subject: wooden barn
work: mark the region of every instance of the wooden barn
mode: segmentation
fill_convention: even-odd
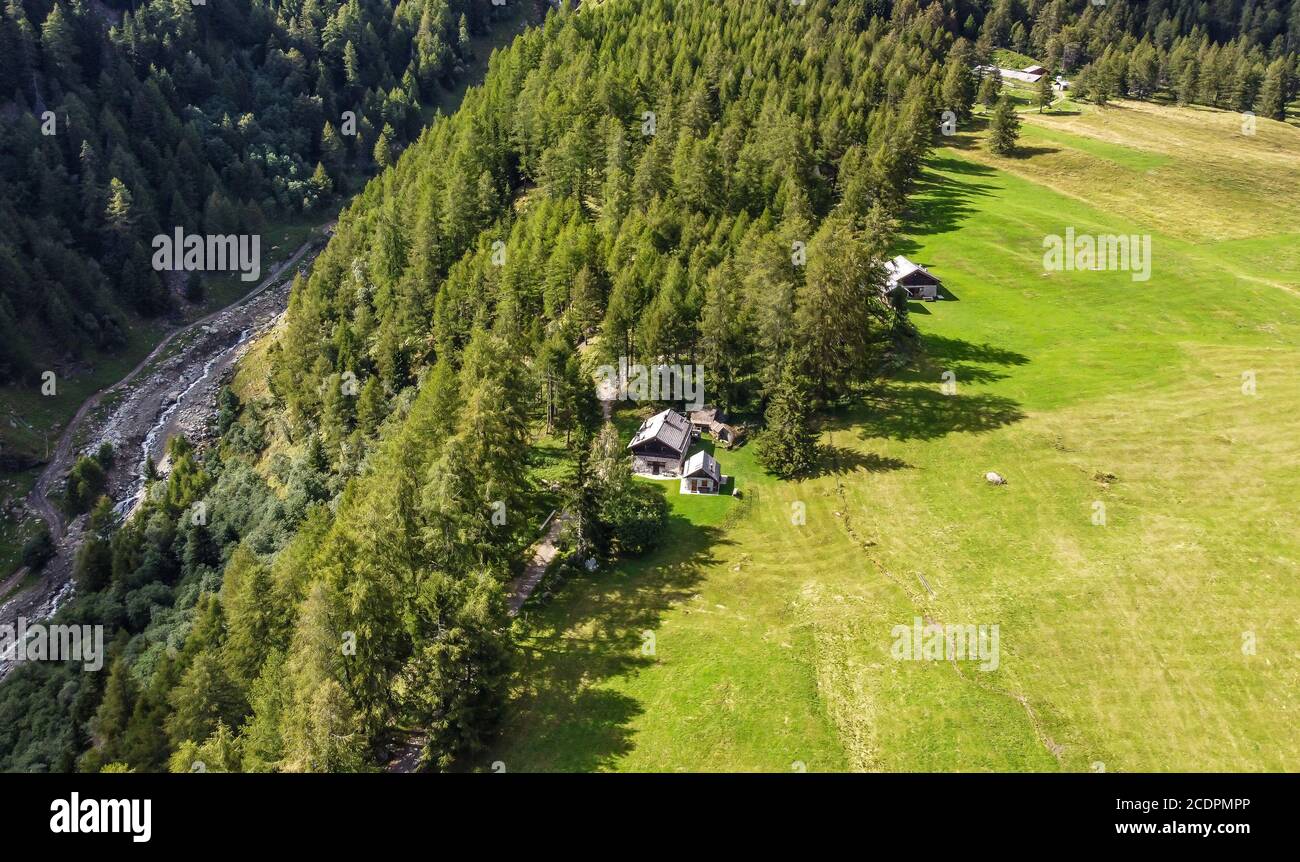
[[[685,456],[694,437],[694,432],[691,424],[686,417],[669,408],[645,420],[627,447],[632,454],[634,472],[655,476],[676,476],[680,475]]]
[[[742,426],[733,424],[727,421],[726,417],[720,409],[710,407],[704,409],[691,412],[690,417],[691,424],[697,433],[709,433],[715,441],[722,443],[725,447],[730,448],[734,445],[744,436],[745,430]]]
[[[888,279],[885,289],[885,294],[891,294],[899,288],[905,289],[910,299],[937,300],[939,288],[943,285],[940,280],[923,267],[900,255],[885,264],[885,268]]]
[[[680,490],[682,494],[717,494],[721,488],[723,479],[718,462],[708,453],[701,451],[691,456],[683,466]]]

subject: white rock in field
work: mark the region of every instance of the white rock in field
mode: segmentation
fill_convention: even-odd
[[[985,474],[985,478],[988,483],[995,485],[1003,485],[1007,484],[1006,479],[999,474],[1000,473],[990,471]]]

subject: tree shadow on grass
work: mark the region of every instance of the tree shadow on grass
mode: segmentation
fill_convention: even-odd
[[[892,379],[899,382],[936,384],[949,379],[958,384],[989,383],[1008,378],[1008,374],[991,366],[1019,366],[1030,362],[1028,357],[1015,351],[985,343],[980,344],[934,334],[922,335],[923,350],[910,366],[893,374]],[[951,379],[945,375],[951,371]]]
[[[1014,399],[990,394],[944,394],[932,385],[888,380],[864,396],[861,410],[855,421],[863,438],[875,437],[899,440],[933,440],[955,432],[978,433],[990,431],[1022,420],[1026,416]]]
[[[993,169],[961,159],[937,156],[930,159],[913,196],[907,218],[912,234],[919,236],[953,232],[976,211],[973,202],[976,198],[991,195],[991,186],[977,182],[975,178],[993,174]],[[901,238],[898,244],[899,254],[915,255],[921,246],[914,239]],[[956,174],[966,179],[956,182],[943,174]]]
[[[896,382],[936,385],[949,380],[960,386],[964,384],[986,384],[1005,379],[1010,375],[992,368],[957,362],[935,362],[925,358],[917,364],[893,375],[892,379]]]
[[[642,558],[621,561],[594,575],[577,577],[565,584],[550,605],[539,608],[527,606],[515,634],[519,653],[515,696],[507,710],[504,744],[488,759],[514,760],[518,771],[538,770],[584,772],[608,768],[633,749],[631,724],[645,709],[636,698],[599,686],[605,680],[632,675],[655,664],[655,656],[644,654],[645,633],[658,631],[664,612],[693,596],[706,568],[715,562],[714,549],[727,543],[719,528],[694,524],[681,515],[671,515],[659,548]],[[522,742],[526,762],[510,752],[511,742]]]
[[[838,446],[831,443],[824,443],[820,448],[818,462],[807,478],[817,478],[834,475],[843,476],[856,472],[879,473],[893,472],[897,470],[912,469],[912,465],[900,459]]]
[[[1012,152],[1003,157],[1018,160],[1022,160],[1038,156],[1051,154],[1060,152],[1060,148],[1049,146],[1034,146],[1018,143],[1012,151]]]
[[[985,393],[968,394],[963,388],[967,384],[990,383],[1007,378],[1008,374],[997,367],[1019,367],[1031,361],[1028,356],[1007,348],[934,334],[922,336],[923,351],[911,366],[869,389],[858,406],[850,414],[836,418],[834,425],[840,428],[858,427],[863,438],[880,437],[892,439],[933,439],[955,432],[985,432],[1020,421],[1025,415],[1017,402],[1004,396]],[[945,394],[939,385],[946,381],[956,383],[954,394]]]
[[[1016,351],[987,343],[977,343],[931,333],[923,335],[924,352],[931,362],[937,365],[969,362],[1010,366],[1022,366],[1030,361],[1029,357]]]

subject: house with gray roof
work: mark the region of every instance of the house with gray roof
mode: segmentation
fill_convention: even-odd
[[[900,254],[884,265],[888,281],[884,288],[885,295],[891,295],[898,289],[906,290],[908,297],[914,299],[934,300],[938,298],[938,290],[941,286],[941,281],[922,266],[911,261]]]
[[[686,494],[717,494],[721,488],[723,480],[719,463],[707,452],[699,451],[689,457],[683,467],[679,493]]]
[[[634,472],[655,476],[673,477],[681,475],[682,466],[695,434],[690,421],[683,415],[671,409],[667,409],[645,420],[640,427],[627,447],[632,454]]]

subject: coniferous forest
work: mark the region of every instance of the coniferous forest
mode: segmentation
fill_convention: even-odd
[[[393,745],[416,739],[423,769],[473,769],[498,730],[516,654],[505,588],[550,510],[570,512],[584,559],[634,557],[656,546],[668,517],[662,500],[634,481],[589,382],[593,362],[699,363],[711,374],[711,401],[766,426],[755,448],[771,473],[797,478],[811,470],[815,414],[851,400],[867,382],[908,362],[918,349],[908,303],[884,292],[886,271],[945,110],[970,123],[977,101],[977,67],[998,47],[1044,58],[1051,69],[1077,76],[1080,96],[1166,100],[1283,117],[1300,83],[1300,4],[1274,0],[1118,2],[1095,6],[1085,0],[812,0],[800,7],[784,1],[616,0],[558,9],[492,57],[486,78],[449,117],[425,108],[460,72],[471,36],[492,27],[492,5],[468,0],[238,0],[122,2],[7,0],[0,33],[0,379],[25,380],[50,364],[124,346],[129,328],[184,301],[148,263],[149,238],[177,224],[210,233],[248,233],[355,192],[309,274],[295,279],[285,318],[247,373],[257,385],[221,390],[216,444],[200,449],[178,436],[141,509],[123,523],[106,497],[91,503],[63,620],[105,625],[110,645],[104,674],[49,663],[19,667],[0,686],[0,769],[20,771],[365,771],[383,768]],[[573,486],[556,488],[534,477],[539,428],[581,466]],[[341,131],[345,111],[355,112],[355,135]]]
[[[494,6],[469,0],[426,2],[261,2],[214,0],[210,3],[11,0],[0,17],[0,383],[29,378],[41,369],[76,360],[90,348],[110,351],[123,347],[131,320],[165,314],[184,298],[149,267],[150,237],[179,225],[195,233],[258,233],[270,221],[323,208],[333,192],[347,193],[368,173],[387,166],[429,119],[425,107],[455,81],[472,34],[490,27]]]

